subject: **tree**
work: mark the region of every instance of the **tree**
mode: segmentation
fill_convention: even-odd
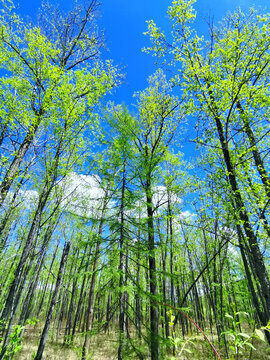
[[[170,87],[166,80],[162,71],[158,70],[154,75],[149,78],[149,87],[145,90],[138,94],[138,106],[139,114],[137,120],[137,126],[138,128],[135,143],[138,153],[138,163],[136,168],[145,197],[146,205],[147,222],[149,275],[150,287],[150,342],[151,360],[160,360],[159,327],[159,312],[157,304],[157,296],[158,292],[157,283],[158,283],[156,271],[155,238],[154,217],[155,208],[153,199],[155,179],[157,175],[159,167],[165,159],[168,159],[169,150],[169,146],[172,140],[180,120],[179,111],[179,103],[177,99],[170,94]]]
[[[252,9],[248,15],[244,15],[240,10],[225,19],[220,29],[211,29],[209,42],[198,37],[191,27],[196,15],[192,5],[194,1],[173,1],[168,13],[172,21],[172,43],[167,42],[166,36],[156,26],[152,20],[148,24],[148,30],[153,46],[147,50],[153,50],[157,56],[167,56],[167,60],[179,68],[173,80],[174,84],[181,88],[189,107],[189,113],[197,116],[201,135],[197,142],[214,148],[214,152],[208,151],[209,158],[214,157],[219,161],[225,175],[230,209],[234,217],[234,224],[237,229],[242,256],[248,259],[251,272],[257,287],[254,304],[262,324],[266,325],[269,319],[270,297],[270,283],[260,244],[268,228],[268,223],[266,214],[269,207],[269,177],[263,153],[268,154],[267,139],[269,132],[266,126],[269,112],[269,89],[266,85],[269,80],[270,33],[267,24],[269,15],[261,16]],[[259,204],[261,210],[256,220],[252,214]],[[255,229],[262,224],[264,229],[260,232]],[[254,289],[249,274],[250,290]],[[260,197],[256,191],[263,192],[264,196]]]
[[[43,27],[30,27],[25,25],[13,11],[13,5],[6,9],[1,17],[0,56],[1,66],[9,75],[1,78],[2,100],[1,114],[4,126],[0,140],[8,155],[1,157],[3,172],[0,188],[0,207],[5,203],[8,207],[7,197],[13,184],[16,196],[24,181],[26,174],[30,168],[29,164],[33,165],[32,157],[38,153],[39,162],[31,167],[32,187],[34,186],[34,177],[39,176],[38,192],[38,200],[30,226],[23,239],[19,261],[15,265],[14,276],[10,284],[1,315],[4,325],[8,322],[0,358],[4,357],[13,323],[22,297],[24,288],[34,260],[34,254],[42,227],[59,208],[65,195],[57,185],[75,168],[78,168],[86,149],[90,149],[91,140],[86,144],[84,136],[92,132],[96,125],[94,111],[98,101],[117,84],[117,72],[110,62],[103,63],[98,57],[100,45],[96,29],[93,25],[96,5],[96,1],[91,1],[87,8],[78,7],[64,18],[52,15],[42,21]],[[7,226],[9,210],[3,215],[1,227],[2,233]],[[49,31],[55,24],[60,21],[57,36],[53,38]],[[18,106],[14,106],[14,98],[18,102]],[[62,212],[58,212],[59,218]]]
[[[127,273],[128,253],[127,246],[129,237],[127,219],[126,217],[127,209],[130,205],[130,198],[127,194],[128,192],[129,170],[130,164],[134,150],[131,143],[132,135],[132,129],[134,125],[134,120],[128,112],[126,108],[112,106],[110,110],[111,113],[109,121],[112,133],[109,153],[116,172],[114,176],[114,182],[120,183],[119,195],[114,194],[115,199],[118,197],[119,206],[116,212],[117,221],[111,224],[111,228],[114,228],[118,235],[119,232],[119,269],[118,267],[119,275],[119,335],[118,360],[123,360],[125,331],[126,329],[128,334],[127,324],[127,315],[126,311],[127,305],[127,294],[123,289],[126,284]]]
[[[116,84],[116,70],[108,61],[105,66],[99,58],[100,48],[103,44],[95,26],[95,14],[97,2],[92,0],[86,8],[78,6],[65,17],[53,8],[46,8],[40,20],[40,26],[31,27],[25,24],[15,12],[13,4],[8,7],[3,3],[5,10],[0,19],[1,24],[0,45],[0,67],[9,75],[1,78],[1,120],[2,127],[1,144],[9,150],[2,155],[3,176],[0,185],[0,206],[2,205],[15,179],[21,176],[21,165],[32,145],[35,152],[34,140],[43,135],[37,133],[42,129],[57,131],[66,124],[62,121],[66,116],[68,110],[70,119],[75,115],[78,117],[82,115],[108,91]]]
[[[70,248],[70,244],[69,242],[65,244],[63,251],[60,265],[57,277],[57,279],[51,302],[46,319],[45,325],[43,329],[38,348],[37,353],[35,357],[36,360],[41,360],[46,342],[51,321],[53,312],[56,302],[60,286],[61,286],[62,278],[65,266]]]

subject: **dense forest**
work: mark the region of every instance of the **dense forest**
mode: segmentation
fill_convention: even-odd
[[[150,19],[145,35],[150,40],[144,56],[156,56],[156,70],[148,79],[148,87],[134,94],[134,106],[115,103],[114,92],[125,80],[120,68],[104,56],[105,39],[98,27],[98,2],[94,0],[77,4],[66,14],[50,3],[43,4],[36,22],[24,21],[10,0],[1,0],[0,27],[0,152],[0,359],[96,359],[149,359],[153,360],[170,359],[270,359],[270,288],[269,265],[270,209],[270,27],[270,16],[251,9],[245,15],[240,9],[228,15],[216,26],[210,20],[208,37],[200,36],[195,29],[196,14],[194,0],[174,0],[166,13],[171,23],[170,33],[165,33]],[[194,146],[193,160],[189,162],[184,155],[183,140],[190,132]]]

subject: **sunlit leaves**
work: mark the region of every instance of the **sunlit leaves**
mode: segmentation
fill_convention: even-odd
[[[177,24],[184,24],[190,22],[194,19],[196,18],[196,12],[195,12],[193,7],[191,6],[197,1],[195,0],[177,0],[172,2],[172,6],[169,7],[168,12],[170,18],[175,22],[175,26]]]

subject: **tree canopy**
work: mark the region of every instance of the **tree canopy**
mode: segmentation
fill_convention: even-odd
[[[195,0],[176,0],[167,8],[172,31],[165,33],[152,20],[148,21],[148,34],[151,44],[144,50],[157,58],[157,69],[148,79],[146,88],[134,93],[135,105],[115,103],[113,90],[121,85],[123,75],[113,61],[105,59],[103,34],[98,28],[97,14],[99,3],[95,0],[78,3],[66,15],[50,3],[43,5],[36,24],[28,24],[18,14],[12,2],[1,0],[0,29],[0,246],[0,359],[50,358],[107,359],[211,359],[260,359],[268,357],[270,340],[269,219],[270,194],[269,159],[269,91],[270,49],[269,16],[252,9],[246,14],[240,10],[228,15],[216,26],[210,21],[207,39],[196,32]],[[196,146],[193,163],[186,162],[184,140],[191,133]]]

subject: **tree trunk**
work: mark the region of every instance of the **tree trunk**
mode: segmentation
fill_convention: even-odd
[[[5,199],[9,190],[17,175],[19,167],[22,162],[24,157],[32,142],[34,138],[36,132],[38,128],[41,121],[41,116],[38,116],[35,123],[30,129],[26,135],[17,152],[16,153],[14,158],[9,168],[6,173],[5,177],[0,185],[0,207],[2,206]]]
[[[99,225],[98,236],[94,258],[94,263],[93,263],[91,280],[89,293],[88,302],[86,310],[84,330],[85,332],[85,336],[82,351],[82,355],[81,360],[86,360],[89,339],[89,335],[88,333],[90,329],[90,317],[92,313],[92,308],[94,297],[95,286],[97,270],[98,263],[99,259],[101,242],[101,237],[103,228],[105,212],[106,210],[107,192],[106,192],[102,211],[100,223]]]
[[[70,248],[70,242],[67,242],[64,247],[61,260],[55,287],[49,309],[47,315],[45,325],[43,329],[43,330],[36,355],[35,360],[41,360],[46,342],[51,321],[58,294],[62,281],[62,277]]]
[[[229,182],[232,192],[233,199],[232,201],[236,211],[236,216],[242,223],[249,246],[249,255],[252,260],[252,262],[254,269],[254,274],[260,285],[261,290],[262,294],[262,299],[263,305],[266,310],[263,325],[267,325],[269,320],[270,298],[270,284],[268,275],[261,251],[260,250],[256,237],[251,226],[247,211],[239,189],[237,183],[237,181],[230,154],[227,141],[225,139],[223,128],[220,118],[215,115],[215,119],[220,141],[225,162],[228,173],[228,178]],[[260,310],[258,307],[257,311],[259,314]]]
[[[119,250],[120,251],[119,258],[119,314],[119,337],[118,356],[118,360],[123,360],[123,347],[125,327],[125,295],[122,290],[124,281],[124,251],[124,219],[125,197],[126,180],[125,167],[125,158],[124,160],[122,178],[121,200],[120,207],[120,227]]]
[[[146,194],[147,208],[147,221],[148,243],[148,247],[149,253],[148,257],[149,267],[150,296],[150,346],[151,360],[159,360],[160,358],[159,328],[159,312],[158,307],[156,303],[157,289],[156,262],[155,257],[155,250],[154,227],[154,219],[153,208],[154,210],[152,195],[151,183],[148,177],[145,190]]]

